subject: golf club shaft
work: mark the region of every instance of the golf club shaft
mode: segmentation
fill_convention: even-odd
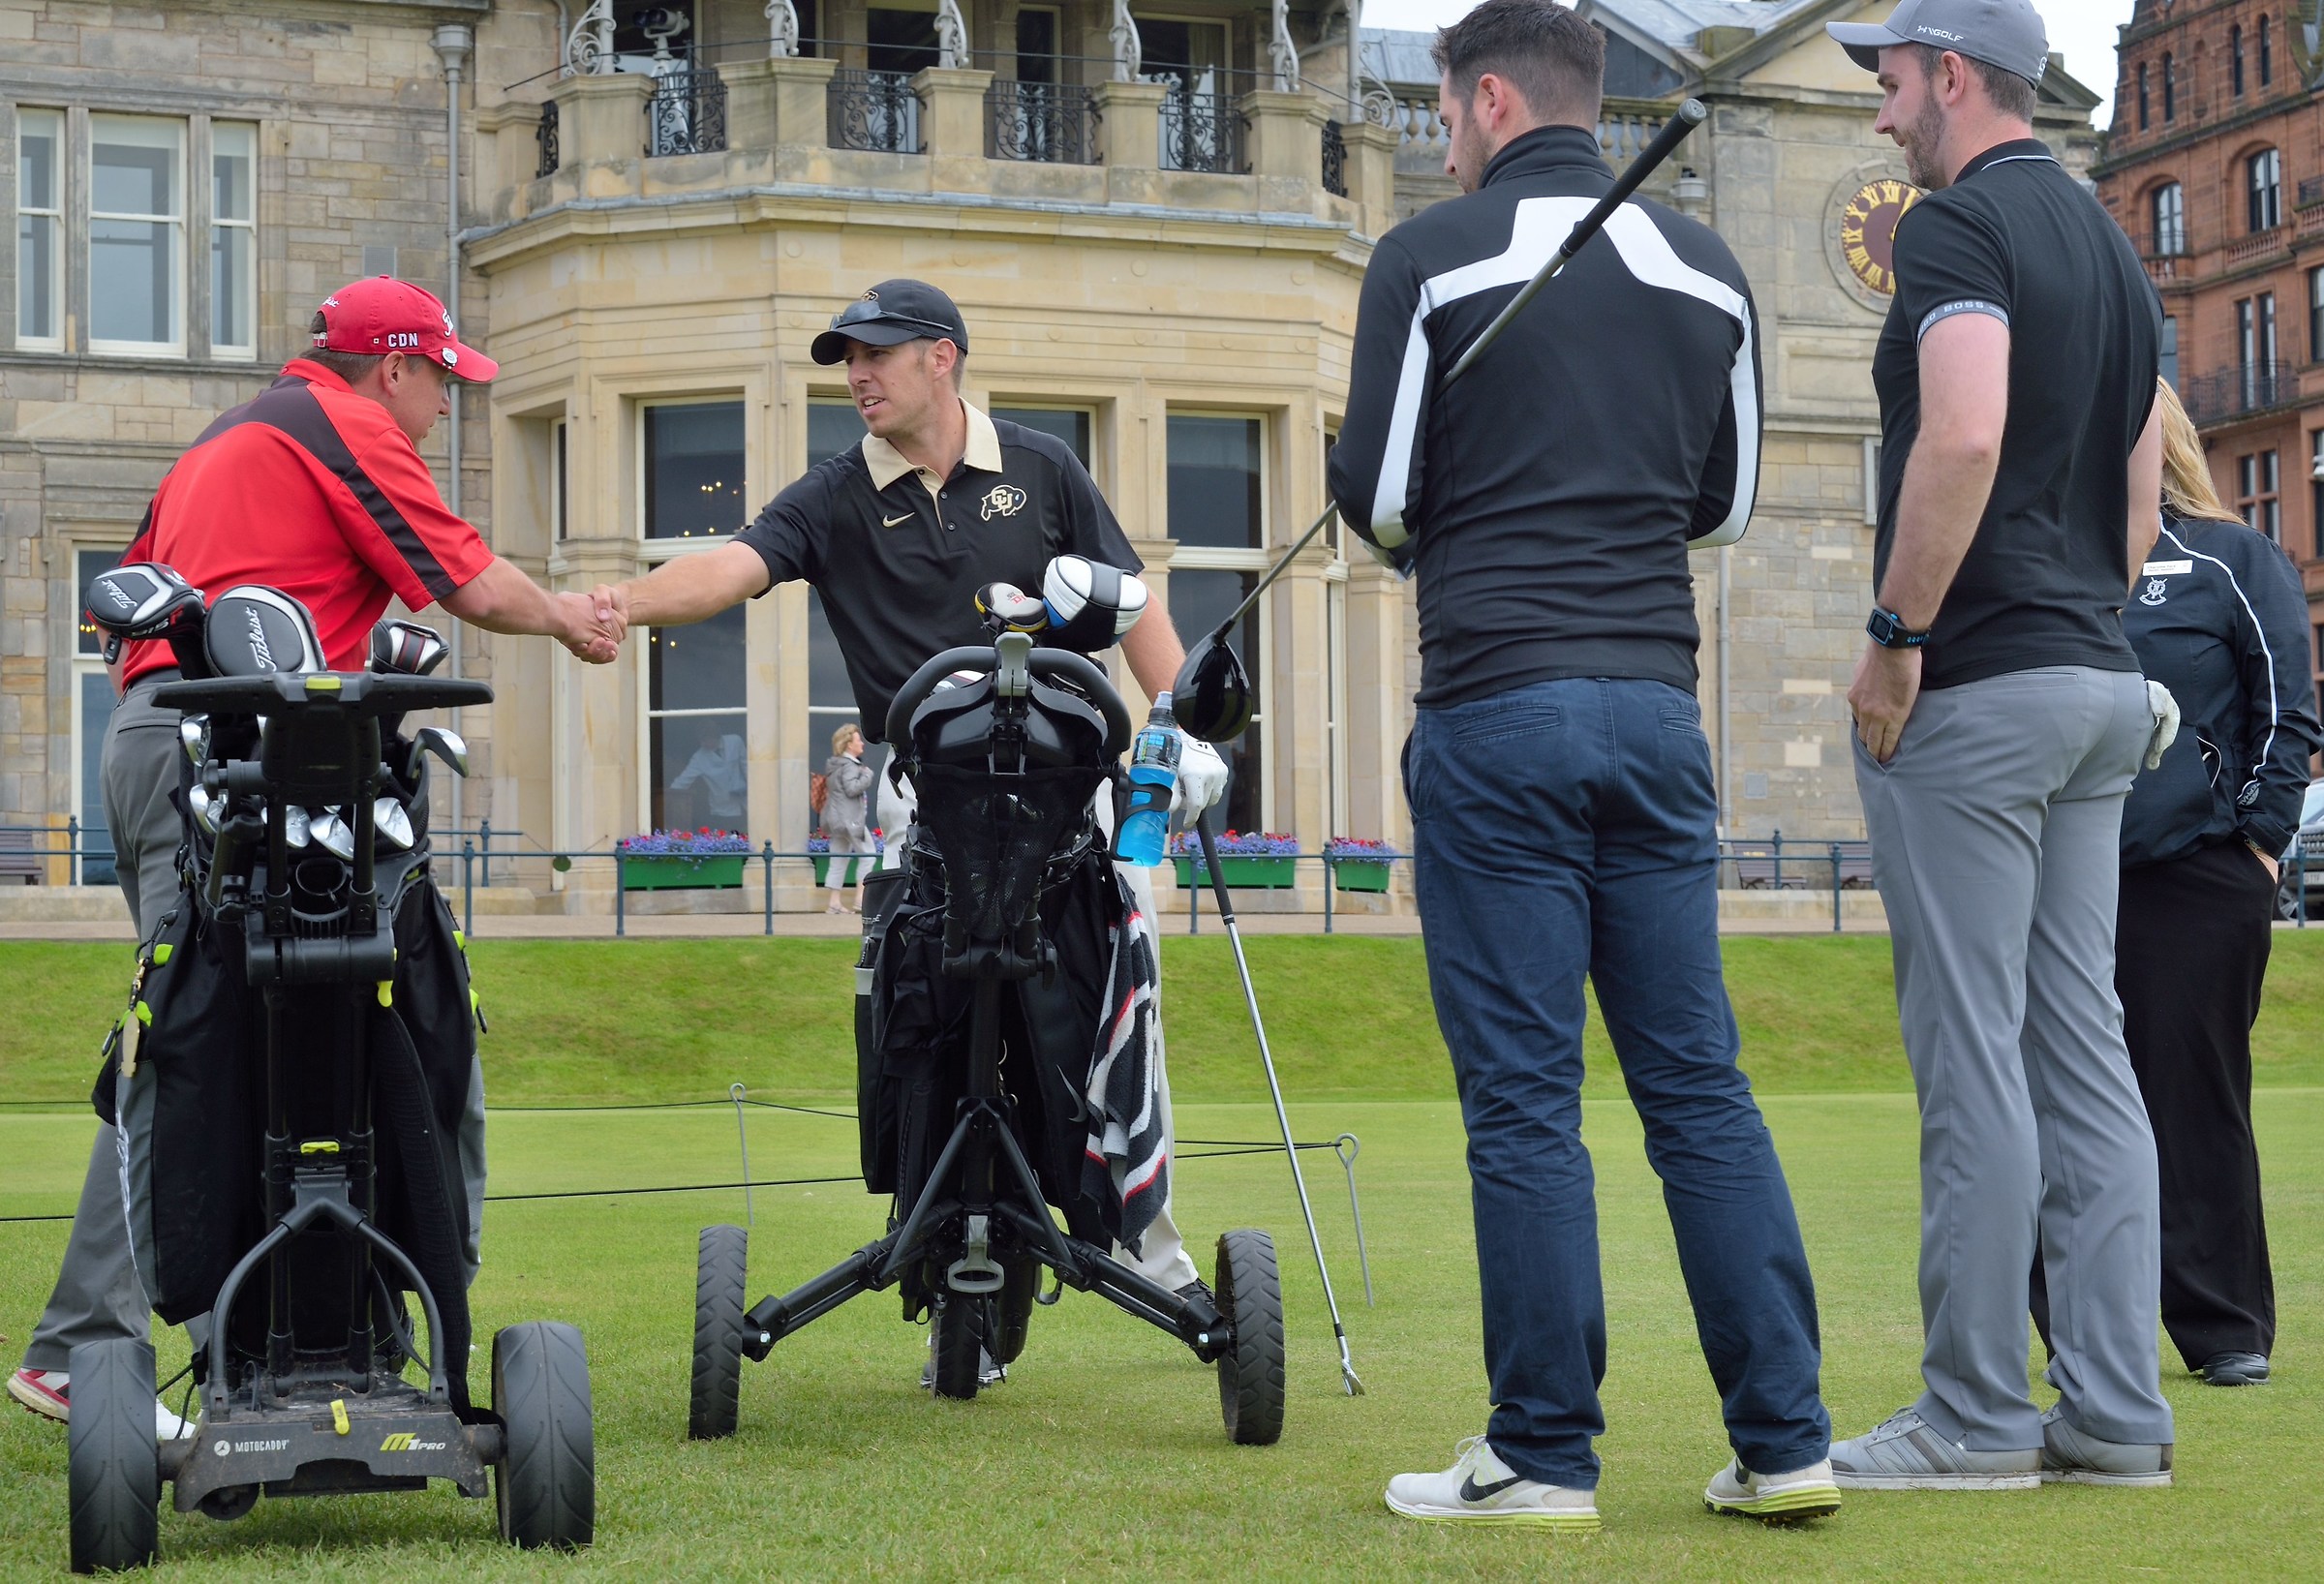
[[[1440,392],[1461,378],[1501,335],[1511,321],[1571,259],[1668,156],[1708,115],[1700,101],[1691,98],[1683,101],[1648,145],[1616,179],[1612,188],[1573,228],[1560,248],[1523,286],[1460,355],[1439,385]],[[1330,504],[1205,641],[1217,642],[1240,620],[1330,519],[1337,507]]]
[[[1708,115],[1700,101],[1691,98],[1682,102],[1650,143],[1616,179],[1613,186],[1571,230],[1563,244],[1520,289],[1462,353],[1443,380],[1440,390],[1460,379],[1501,335],[1509,323],[1600,229],[1643,182]]]
[[[1345,1387],[1350,1396],[1361,1394],[1364,1389],[1353,1367],[1347,1336],[1341,1320],[1277,1076],[1273,1064],[1237,921],[1223,876],[1209,810],[1205,810],[1195,821],[1206,864],[1224,924],[1254,1029],[1256,1041],[1286,1148],[1297,1192],[1311,1243],[1338,1348]]]

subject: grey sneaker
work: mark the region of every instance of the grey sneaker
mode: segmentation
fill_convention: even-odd
[[[1843,1489],[1898,1490],[2013,1490],[2037,1488],[2041,1479],[2042,1452],[2037,1448],[1994,1451],[1972,1450],[1942,1436],[1912,1409],[1908,1407],[1863,1436],[1832,1444],[1830,1454],[1833,1482]]]
[[[2040,1478],[2044,1481],[2124,1486],[2171,1486],[2174,1447],[2169,1444],[2125,1444],[2104,1441],[2077,1429],[2064,1419],[2060,1409],[2053,1407],[2042,1417],[2045,1443],[2040,1461]]]

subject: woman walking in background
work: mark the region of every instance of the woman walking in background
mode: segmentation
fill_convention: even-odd
[[[870,864],[858,865],[851,855],[870,855],[874,849],[867,829],[867,794],[872,785],[873,772],[862,762],[864,736],[855,722],[837,728],[832,737],[832,754],[824,768],[823,829],[830,843],[824,882],[832,894],[826,912],[862,911],[861,878],[870,872]],[[852,910],[841,903],[849,869],[859,868],[857,899]]]
[[[2160,1180],[2163,1326],[2189,1369],[2213,1386],[2253,1385],[2268,1379],[2276,1312],[2250,1110],[2250,1041],[2270,952],[2278,862],[2294,836],[2319,730],[2309,662],[2308,604],[2299,573],[2279,548],[2223,505],[2215,492],[2199,437],[2167,382],[2157,382],[2165,443],[2161,533],[2124,608],[2124,628],[2148,678],[2168,686],[2183,713],[2179,736],[2158,766],[2136,777],[2123,815],[2116,977],[2127,1049],[2156,1136]],[[2046,1293],[2036,1281],[2034,1310],[2048,1338]]]

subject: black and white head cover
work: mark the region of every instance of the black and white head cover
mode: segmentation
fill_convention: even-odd
[[[1054,558],[1044,574],[1043,595],[1050,614],[1050,626],[1041,638],[1044,645],[1092,654],[1111,647],[1144,615],[1149,591],[1138,576],[1075,554]]]
[[[273,589],[244,584],[225,592],[212,605],[205,633],[209,663],[221,677],[250,676],[280,672],[306,673],[324,670],[324,658],[311,613],[298,601]]]
[[[85,606],[95,623],[107,631],[125,638],[141,639],[161,635],[181,610],[199,609],[202,595],[173,569],[161,564],[138,563],[112,568],[92,579],[85,593]]]

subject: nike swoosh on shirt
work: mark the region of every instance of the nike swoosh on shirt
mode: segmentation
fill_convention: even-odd
[[[1482,1486],[1477,1483],[1473,1474],[1465,1478],[1459,1494],[1462,1501],[1468,1503],[1482,1502],[1510,1488],[1521,1481],[1523,1476],[1514,1476]]]
[[[902,515],[893,518],[888,518],[883,515],[882,522],[883,527],[895,527],[913,519],[915,513],[908,512]]]

